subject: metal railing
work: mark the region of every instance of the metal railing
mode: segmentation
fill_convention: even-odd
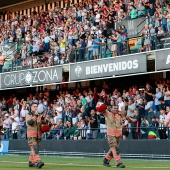
[[[114,57],[123,55],[127,55],[129,54],[142,52],[146,50],[144,44],[145,39],[150,39],[151,49],[151,50],[155,50],[163,48],[170,48],[170,39],[169,34],[164,34],[163,36],[153,35],[151,40],[151,36],[145,37],[142,36],[125,40],[122,40],[122,42],[111,42],[110,38],[109,40],[108,38],[108,43],[104,45],[99,45],[97,48],[96,46],[83,48],[77,48],[70,50],[66,50],[63,52],[57,52],[52,54],[51,52],[44,52],[40,55],[39,53],[34,56],[32,54],[29,58],[27,57],[23,58],[22,56],[18,59],[14,58],[10,60],[6,60],[6,62],[3,68],[3,72],[7,72],[11,71],[22,70],[33,68],[45,67],[64,64],[71,63],[86,61],[105,58]],[[49,53],[50,57],[48,62],[41,62],[42,57],[47,55],[45,54]],[[37,60],[37,58],[40,58],[40,61]],[[62,60],[63,58],[64,56],[64,60]]]
[[[10,59],[12,54],[13,54],[13,52],[17,50],[17,44],[18,46],[17,42],[12,42],[14,43],[11,43],[0,45],[0,50],[5,58],[8,59]]]
[[[105,128],[83,128],[85,129],[80,128],[76,128],[76,127],[70,131],[71,130],[64,127],[59,128],[61,129],[52,129],[48,132],[43,133],[43,140],[50,139],[62,140],[60,139],[68,140],[66,139],[72,140],[95,139],[107,139],[107,129]],[[160,139],[160,138],[163,132],[164,134],[162,135],[166,135],[166,138],[163,139],[168,139],[169,136],[170,138],[170,127],[157,127],[149,126],[147,127],[132,127],[128,128],[128,135],[131,136],[127,139],[148,139],[148,133],[152,131],[153,132],[155,133],[155,139]],[[10,129],[2,129],[0,132],[0,137],[3,139],[26,139],[27,137],[26,133],[26,129],[22,129],[14,130],[14,131]],[[133,138],[134,136],[133,134],[139,135],[140,138]],[[142,135],[145,134],[147,135],[143,138]],[[122,129],[123,134],[124,134],[124,130]]]
[[[122,41],[121,43],[113,42],[115,43],[110,42],[106,44],[97,46],[97,47],[91,46],[93,47],[80,48],[76,48],[72,50],[66,50],[63,52],[57,52],[52,54],[51,52],[43,52],[42,54],[38,53],[37,52],[35,56],[34,54],[36,53],[31,54],[30,57],[22,57],[18,59],[14,58],[12,60],[8,60],[3,68],[3,72],[7,72],[11,71],[22,70],[33,68],[43,67],[66,64],[68,63],[72,63],[86,61],[105,58],[114,57],[115,57],[120,54],[121,55],[129,54],[129,46],[128,41]],[[114,50],[117,51],[117,55],[115,56],[114,56],[113,47],[113,45],[115,49],[121,49],[119,50]],[[46,55],[49,55],[48,61],[46,59]],[[46,60],[45,62],[41,62],[43,58],[45,60]]]

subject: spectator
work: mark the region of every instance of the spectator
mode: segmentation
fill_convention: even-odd
[[[170,106],[170,93],[168,85],[167,87],[164,87],[163,90],[164,99],[166,106]]]
[[[26,127],[25,118],[24,120],[21,116],[20,119],[18,126],[19,132],[20,135],[18,136],[20,136],[19,139],[26,139]]]
[[[155,48],[155,27],[154,29],[152,24],[149,25],[150,41],[152,49],[153,51]]]
[[[168,105],[166,108],[167,116],[166,116],[164,125],[167,127],[168,127],[170,126],[170,107]],[[168,139],[170,139],[170,129],[168,128]]]
[[[164,37],[164,32],[161,27],[158,27],[158,31],[157,35],[158,43],[160,43],[160,39]]]
[[[123,125],[122,123],[123,128],[122,126],[123,140],[129,139],[128,138],[129,132],[128,125],[128,121],[126,117],[123,117]]]
[[[88,58],[88,60],[92,60],[93,58],[93,40],[91,36],[89,36],[87,42]]]
[[[153,96],[153,91],[149,83],[146,83],[146,90],[144,92],[145,98],[147,101],[148,102],[149,102],[152,107],[153,104],[153,98],[152,94]]]
[[[9,139],[10,135],[10,121],[9,114],[6,113],[4,116],[3,126],[3,130],[4,128],[6,132],[4,138],[5,139]]]
[[[164,110],[167,106],[167,104],[165,102],[163,97],[161,97],[157,100],[160,102],[159,109],[164,108]]]
[[[142,17],[145,16],[145,5],[144,7],[143,3],[139,3],[139,6],[137,8],[138,17]]]
[[[164,14],[162,16],[162,28],[165,33],[167,33],[167,11],[164,11]]]
[[[5,58],[3,56],[1,51],[0,53],[0,73],[2,73],[2,68],[4,65]]]
[[[119,97],[118,100],[118,110],[121,111],[124,107],[125,105],[123,101],[122,102],[122,97]]]
[[[44,107],[41,99],[39,99],[38,110],[39,113],[42,113],[44,111]]]
[[[148,30],[148,25],[145,25],[144,29],[142,33],[144,37],[144,46],[146,49],[146,51],[150,51],[151,49],[150,35],[149,28]]]
[[[87,125],[86,127],[85,122],[82,118],[82,121],[81,119],[79,123],[78,121],[78,126],[77,124],[78,128],[74,133],[74,140],[75,140],[79,139],[77,140],[86,139],[86,135]]]
[[[141,139],[147,139],[147,135],[148,129],[147,128],[149,125],[149,123],[146,117],[146,116],[142,117],[141,118],[141,126],[140,124],[141,130],[141,132],[142,136],[141,134]]]
[[[65,125],[66,130],[65,128],[64,131],[64,138],[65,140],[69,139],[73,139],[74,131],[75,133],[75,128],[73,127],[71,122],[67,121]]]
[[[166,16],[167,20],[167,25],[168,35],[170,32],[170,15],[169,10]]]
[[[163,97],[162,96],[162,91],[161,93],[160,88],[156,88],[156,94],[154,95],[153,96],[155,100],[154,103],[156,107],[156,110],[159,111],[159,104],[160,106],[159,98]]]
[[[98,133],[98,123],[97,116],[95,112],[95,110],[91,110],[91,115],[89,119],[88,117],[88,121],[90,124],[90,129],[92,137],[92,139],[97,139]]]
[[[117,31],[116,32],[116,38],[115,39],[117,40],[118,52],[119,55],[122,55],[123,49],[122,41],[122,37],[120,33]]]
[[[114,31],[113,29],[112,34],[109,38],[112,40],[111,51],[113,51],[113,56],[117,56],[118,55],[117,52],[117,42],[116,44],[117,40],[116,39],[117,35],[115,29]]]
[[[141,117],[145,116],[145,106],[144,101],[141,97],[140,100],[140,101],[137,105],[137,106],[139,113],[140,118]]]
[[[131,9],[130,13],[131,19],[136,19],[137,17],[137,12],[134,6],[132,5],[131,4]]]
[[[136,110],[138,109],[134,110],[134,116],[132,117],[128,116],[128,120],[131,124],[132,129],[131,130],[133,139],[140,139],[140,128],[139,130],[140,124],[140,118],[138,110]]]
[[[158,119],[159,125],[159,129],[158,130],[160,139],[167,139],[166,130],[165,125],[164,127],[166,117],[166,113],[165,115],[166,111],[165,108],[161,108],[160,111],[161,115],[159,117],[159,121]]]
[[[10,120],[10,121],[12,125],[12,139],[17,139],[17,136],[18,124],[15,120],[15,119],[11,117]]]
[[[135,104],[134,104],[132,99],[129,99],[128,103],[128,107],[127,116],[133,117],[134,115],[134,111],[136,108]]]

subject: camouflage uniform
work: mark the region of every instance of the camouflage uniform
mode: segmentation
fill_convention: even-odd
[[[27,130],[28,144],[31,150],[30,156],[29,158],[29,162],[35,165],[37,165],[40,161],[41,163],[41,159],[39,153],[39,149],[41,141],[42,135],[42,133],[40,129],[41,123],[41,116],[35,115],[34,113],[30,112],[31,113],[27,114],[26,119]]]
[[[107,126],[107,134],[108,142],[110,149],[106,155],[104,161],[104,162],[110,166],[109,163],[112,158],[114,158],[117,166],[120,164],[122,164],[121,158],[119,152],[119,147],[120,141],[122,138],[122,117],[118,112],[112,113],[107,110],[106,110],[104,114]]]

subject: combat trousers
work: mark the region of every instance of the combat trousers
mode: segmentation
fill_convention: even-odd
[[[108,140],[108,143],[110,148],[108,152],[105,157],[109,162],[113,157],[116,163],[117,166],[119,163],[122,163],[119,151],[120,140],[122,139],[121,135],[120,137],[111,136],[107,136]]]
[[[39,153],[39,149],[41,141],[42,140],[35,137],[28,137],[28,144],[30,148],[31,152],[30,153],[29,161],[36,165],[37,164],[42,161],[41,160]]]

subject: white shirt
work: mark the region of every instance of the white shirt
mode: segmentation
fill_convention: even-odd
[[[38,112],[43,112],[43,109],[44,107],[42,103],[41,102],[38,106]]]
[[[49,43],[50,41],[50,37],[46,36],[44,39],[45,44],[46,43]]]
[[[93,49],[93,41],[92,40],[88,40],[87,46],[88,50],[88,51],[92,51]]]
[[[96,33],[97,37],[99,37],[102,32],[101,30],[97,30]]]
[[[149,110],[148,109],[150,110],[151,106],[152,108],[151,102],[147,102],[147,104],[145,106],[145,110]]]
[[[12,133],[14,133],[14,129],[15,131],[18,125],[18,123],[17,122],[13,122],[12,125]]]
[[[56,107],[57,115],[57,119],[62,119],[62,113],[63,109],[60,105],[59,107]]]
[[[91,28],[91,34],[94,34],[96,29],[95,25],[94,27],[93,25]]]
[[[24,117],[25,119],[26,115],[27,114],[30,112],[28,110],[24,110],[22,109],[20,113],[20,117]]]
[[[127,115],[128,116],[134,117],[132,116],[134,116],[134,112],[131,112],[129,109],[129,108],[133,110],[137,109],[136,108],[135,104],[132,104],[128,106]]]
[[[97,22],[100,22],[100,14],[97,14],[95,18],[96,23]]]
[[[167,115],[163,115],[161,114],[159,118],[159,119],[161,122],[165,122],[166,116]],[[159,127],[164,127],[164,124],[159,123]]]
[[[166,91],[164,96],[164,100],[170,100],[170,96],[166,96],[166,95],[170,95],[170,91]]]
[[[121,111],[124,106],[124,102],[123,101],[120,103],[118,103],[118,110]]]
[[[10,119],[8,118],[4,120],[4,123],[9,124],[7,125],[3,124],[3,128],[10,128]]]
[[[163,93],[159,92],[155,94],[155,105],[159,105],[161,103],[157,100],[162,97],[162,94]]]
[[[85,98],[89,104],[90,103],[92,102],[90,101],[94,100],[89,98],[91,97],[87,96]]]

